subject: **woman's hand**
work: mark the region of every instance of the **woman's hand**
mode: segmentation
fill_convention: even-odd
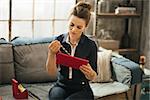
[[[53,40],[55,41],[52,41],[48,47],[50,53],[55,54],[59,51],[61,47],[61,43],[57,40]]]
[[[80,66],[80,68],[79,68],[81,72],[83,72],[85,76],[88,80],[94,80],[95,79],[97,75],[95,71],[94,71],[90,65],[91,64],[89,64],[85,65]]]

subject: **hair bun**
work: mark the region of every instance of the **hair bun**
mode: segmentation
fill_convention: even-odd
[[[72,10],[70,14],[70,17],[72,15],[76,16],[85,20],[86,24],[87,27],[88,24],[90,19],[91,13],[91,5],[87,2],[86,2],[81,1],[77,3]]]
[[[81,2],[78,2],[76,6],[79,7],[88,8],[86,9],[91,10],[91,5],[87,2],[79,1]]]

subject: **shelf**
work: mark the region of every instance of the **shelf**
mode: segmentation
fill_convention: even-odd
[[[109,17],[113,18],[111,17],[116,18],[125,18],[136,17],[134,18],[138,17],[136,18],[140,17],[140,14],[122,14],[108,13],[100,13],[102,14],[97,14],[97,17],[101,18],[105,17],[103,18],[111,18]]]
[[[133,51],[134,52],[138,50],[133,48],[132,48],[129,48],[125,49],[120,49],[114,50],[120,52],[125,52],[129,51],[132,52]]]
[[[137,53],[139,51],[136,49],[132,48],[128,48],[126,49],[120,49],[114,50],[114,52],[118,52],[120,54],[128,54]]]

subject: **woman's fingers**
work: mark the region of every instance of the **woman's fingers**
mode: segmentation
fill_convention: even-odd
[[[90,74],[92,69],[91,68],[90,66],[86,65],[82,65],[82,67],[81,65],[79,69],[86,75]]]
[[[57,40],[55,40],[51,42],[48,48],[49,48],[49,50],[53,53],[57,53],[59,50],[61,46],[61,43]]]
[[[85,65],[83,65],[79,68],[85,72],[90,72],[90,69]]]
[[[83,73],[87,79],[92,80],[95,78],[96,74],[95,72],[90,65],[91,64],[89,64],[85,65],[80,66],[80,68],[79,68],[82,73],[83,71]]]

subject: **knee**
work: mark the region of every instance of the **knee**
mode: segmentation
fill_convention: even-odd
[[[49,100],[64,100],[65,98],[65,93],[62,91],[55,89],[51,88],[53,89],[50,89],[49,94]]]

